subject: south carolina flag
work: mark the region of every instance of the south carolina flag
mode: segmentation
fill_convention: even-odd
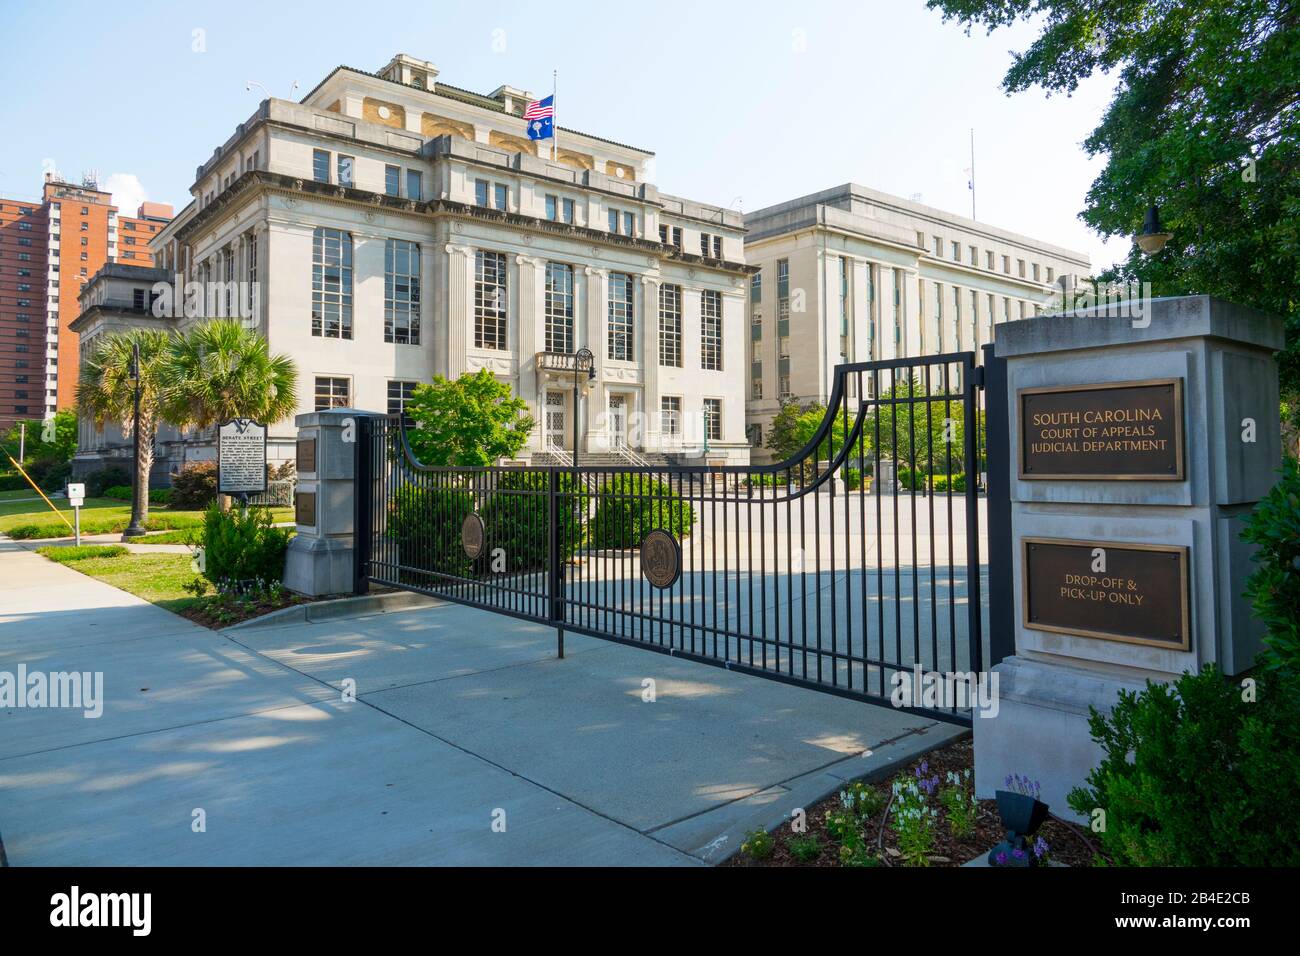
[[[530,102],[524,112],[523,117],[526,123],[528,136],[532,140],[539,140],[553,137],[554,94],[545,98]]]

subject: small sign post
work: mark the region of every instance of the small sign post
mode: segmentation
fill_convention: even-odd
[[[218,493],[240,497],[246,506],[249,495],[264,493],[267,489],[266,444],[267,426],[248,418],[235,418],[220,424],[218,434]]]
[[[67,483],[66,488],[66,495],[70,505],[74,511],[74,542],[75,546],[80,546],[80,508],[84,505],[85,489],[84,483]]]

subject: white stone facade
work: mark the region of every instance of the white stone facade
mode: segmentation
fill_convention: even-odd
[[[290,355],[299,367],[299,413],[342,402],[364,410],[395,410],[393,396],[411,385],[486,367],[525,399],[537,424],[525,455],[542,451],[548,442],[572,449],[573,372],[547,370],[564,362],[541,353],[592,349],[596,378],[583,388],[583,452],[666,454],[678,460],[747,461],[744,382],[747,284],[742,218],[737,213],[660,194],[644,177],[651,153],[560,128],[557,160],[550,159],[550,140],[530,145],[520,114],[530,94],[504,87],[487,98],[438,84],[431,64],[399,56],[379,76],[340,66],[300,103],[268,99],[198,171],[191,204],[153,241],[158,266],[189,281],[256,283],[252,321],[268,338],[270,350]],[[418,341],[402,342],[408,309],[402,304],[394,334],[387,334],[385,315],[418,278]],[[680,343],[661,361],[661,301],[680,305]],[[293,417],[273,427],[274,457],[290,457]],[[504,289],[478,282],[478,270],[504,266]],[[631,301],[630,338],[614,335],[628,289]],[[312,278],[319,267],[330,273],[329,289],[315,297]],[[350,323],[350,337],[332,333],[334,309]],[[346,281],[334,277],[344,246],[351,260]],[[349,285],[350,303],[337,302],[333,281]],[[404,266],[418,248],[419,269]]]
[[[1061,283],[1090,275],[1088,256],[854,184],[849,184],[746,214],[746,260],[760,271],[751,283],[744,386],[751,441],[761,445],[783,401],[826,403],[838,364],[976,350],[991,341],[995,324],[1037,314]],[[771,453],[755,449],[755,459],[768,459]]]

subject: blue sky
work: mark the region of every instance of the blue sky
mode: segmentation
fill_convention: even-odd
[[[1096,268],[1125,255],[1127,239],[1104,244],[1076,218],[1101,161],[1087,159],[1080,146],[1111,97],[1112,80],[1095,77],[1069,98],[1033,91],[1007,97],[998,86],[1013,51],[1033,38],[1030,25],[970,37],[916,0],[711,3],[652,0],[642,4],[385,2],[129,3],[106,9],[94,3],[0,1],[0,30],[8,39],[0,66],[6,96],[0,102],[0,197],[35,198],[47,161],[71,179],[92,168],[127,210],[141,197],[184,205],[196,166],[252,112],[264,93],[244,89],[250,79],[286,99],[297,80],[299,98],[339,63],[375,71],[399,51],[436,63],[446,83],[486,93],[503,83],[544,94],[559,69],[559,124],[656,151],[655,179],[662,191],[749,211],[850,180],[969,216],[969,129],[975,128],[978,219],[1089,253]]]

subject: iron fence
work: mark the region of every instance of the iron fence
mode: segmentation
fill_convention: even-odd
[[[980,672],[984,661],[980,492],[985,428],[979,396],[981,368],[967,352],[839,366],[825,417],[807,445],[794,457],[776,464],[739,466],[427,467],[414,459],[399,417],[363,419],[357,461],[358,589],[373,583],[420,591],[467,605],[556,626],[562,644],[565,631],[608,639],[867,701],[889,701],[897,674]],[[969,722],[969,708],[951,704],[913,708],[947,720]]]

